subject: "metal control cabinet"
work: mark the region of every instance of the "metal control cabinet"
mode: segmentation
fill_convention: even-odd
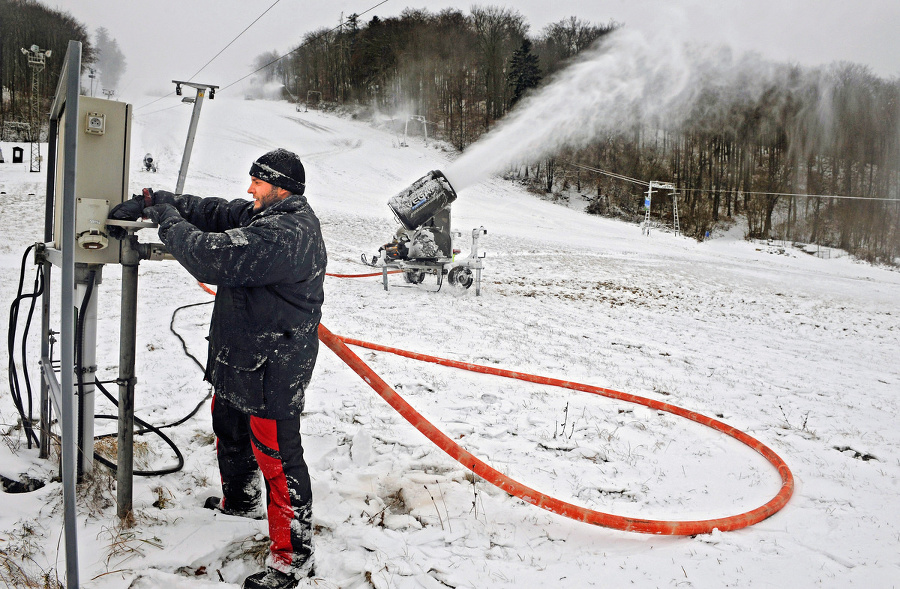
[[[128,198],[128,186],[132,106],[126,103],[98,98],[82,96],[78,99],[77,144],[75,186],[76,207],[75,211],[76,245],[74,254],[76,263],[99,264],[120,263],[120,243],[108,235],[105,222],[109,209]],[[54,229],[53,247],[61,250],[62,216],[61,198],[64,190],[63,164],[65,160],[65,119],[74,113],[64,112],[60,118],[60,134],[57,144],[58,154],[56,172],[56,200],[54,204]]]

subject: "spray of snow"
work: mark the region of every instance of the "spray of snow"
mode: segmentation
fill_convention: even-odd
[[[274,81],[269,82],[252,84],[245,92],[245,97],[256,99],[269,100],[280,100],[285,98],[284,92],[285,88],[284,84]]]
[[[729,93],[740,100],[752,101],[774,85],[781,87],[799,82],[790,80],[789,67],[776,65],[750,53],[737,56],[727,47],[694,47],[679,39],[662,35],[649,39],[639,32],[622,29],[602,39],[542,88],[529,96],[493,129],[467,150],[444,173],[458,191],[517,164],[530,163],[557,153],[564,148],[582,148],[606,134],[636,129],[642,124],[653,123],[662,128],[675,128],[690,116],[713,119],[721,114],[713,110],[730,107],[731,102],[722,100],[702,101],[703,96],[720,98]]]

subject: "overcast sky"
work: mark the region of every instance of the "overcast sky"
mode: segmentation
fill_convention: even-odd
[[[435,13],[450,6],[468,13],[472,5],[498,5],[519,10],[536,34],[546,25],[572,15],[597,24],[612,20],[650,34],[669,35],[710,44],[727,44],[739,51],[753,50],[773,60],[815,65],[847,60],[869,66],[874,73],[887,79],[900,75],[900,0],[521,0],[463,3],[444,0],[389,0],[369,11],[382,0],[335,0],[316,2],[305,0],[281,0],[194,80],[225,87],[251,71],[252,58],[271,49],[283,54],[298,44],[306,32],[337,25],[342,14],[361,13],[363,18],[397,16],[406,7],[425,8]],[[126,56],[127,70],[120,84],[120,94],[131,94],[150,85],[165,94],[172,89],[171,79],[188,79],[276,0],[42,0],[48,5],[72,14],[93,34],[100,26],[107,28]]]

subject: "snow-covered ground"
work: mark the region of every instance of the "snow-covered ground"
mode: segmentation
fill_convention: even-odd
[[[480,245],[487,251],[482,295],[427,283],[415,288],[394,277],[387,293],[378,279],[327,278],[323,324],[338,334],[438,356],[607,387],[672,403],[717,418],[754,436],[777,452],[794,471],[796,492],[782,512],[748,529],[689,537],[648,536],[590,526],[532,507],[474,477],[415,431],[324,345],[308,395],[302,433],[313,480],[317,570],[321,587],[893,587],[900,584],[900,361],[900,273],[843,258],[821,259],[797,249],[743,241],[740,230],[700,243],[659,230],[646,238],[637,226],[604,219],[541,200],[496,178],[462,190],[452,210],[455,230],[488,229]],[[777,494],[781,478],[761,456],[730,438],[672,415],[580,393],[476,374],[358,349],[357,353],[414,406],[465,448],[514,478],[559,498],[607,513],[657,519],[708,519],[752,510]],[[298,152],[306,163],[309,200],[322,220],[332,273],[361,273],[360,253],[373,254],[395,231],[387,199],[427,172],[449,166],[454,154],[417,138],[400,148],[398,137],[371,124],[272,102],[231,100],[222,96],[204,106],[185,190],[193,194],[244,198],[251,160],[279,145]],[[208,409],[169,433],[185,454],[186,466],[174,475],[135,479],[135,527],[120,528],[115,515],[114,481],[104,474],[81,493],[78,534],[82,587],[190,588],[239,586],[265,547],[266,523],[218,515],[201,507],[205,497],[220,493]],[[176,262],[143,262],[140,266],[137,415],[154,424],[171,423],[189,412],[208,393],[200,372],[167,327],[176,307],[211,300]],[[12,584],[14,563],[34,577],[64,578],[60,483],[52,481],[36,492],[0,495],[0,579]],[[10,163],[12,144],[1,144],[7,163],[0,166],[0,323],[6,326],[24,249],[42,237],[44,176]],[[191,109],[159,103],[136,111],[130,187],[174,188]],[[0,394],[0,475],[51,480],[57,467],[26,448],[9,393]],[[99,291],[99,379],[116,378],[118,352],[119,268],[106,267]],[[173,323],[193,354],[203,359],[209,304],[179,311]],[[162,468],[175,460],[159,441],[145,435],[139,465]],[[140,171],[140,159],[149,151],[161,165],[158,173]],[[32,326],[30,374],[36,378],[37,322]],[[116,412],[99,400],[96,413]]]

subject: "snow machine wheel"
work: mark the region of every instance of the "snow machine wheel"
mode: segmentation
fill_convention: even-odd
[[[466,289],[470,288],[474,280],[473,274],[469,268],[462,266],[456,266],[449,271],[448,276],[448,282],[452,285]]]
[[[422,270],[410,269],[412,270],[404,270],[404,278],[407,283],[414,284],[418,284],[422,283],[425,277],[425,272]]]

